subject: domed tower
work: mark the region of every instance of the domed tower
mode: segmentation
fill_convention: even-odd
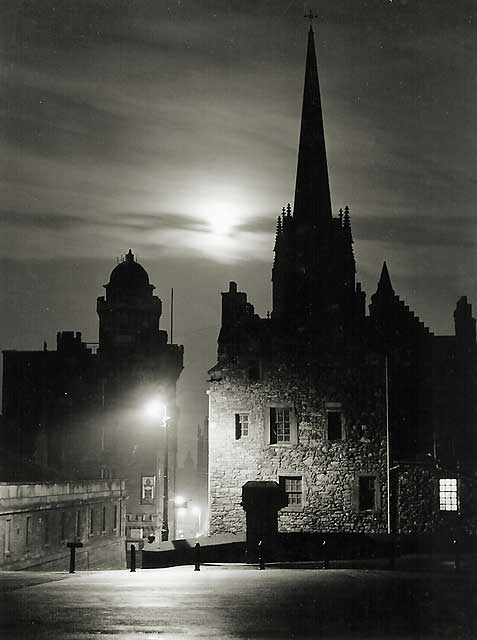
[[[106,292],[106,296],[97,298],[97,312],[99,316],[99,347],[100,353],[124,352],[139,351],[149,349],[162,337],[164,342],[165,332],[159,332],[159,322],[162,311],[162,302],[158,297],[153,295],[154,287],[149,281],[148,272],[135,260],[134,255],[130,249],[124,260],[113,269],[108,284],[104,285]]]

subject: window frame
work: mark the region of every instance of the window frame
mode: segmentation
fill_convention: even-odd
[[[370,470],[369,471],[358,472],[355,476],[353,487],[352,496],[353,510],[358,513],[364,515],[377,513],[382,510],[380,475],[377,471]],[[374,478],[374,503],[372,509],[361,509],[360,500],[361,489],[360,484],[362,478]]]
[[[280,487],[287,496],[291,493],[300,493],[301,496],[300,503],[288,503],[288,505],[282,508],[281,511],[286,512],[302,512],[305,506],[305,479],[303,473],[299,472],[284,470],[280,470],[278,474],[277,480]],[[300,492],[286,492],[286,480],[300,480],[301,486]]]
[[[33,523],[32,516],[26,516],[25,527],[25,548],[26,550],[30,549],[32,533],[33,529]]]
[[[326,403],[325,407],[326,415],[326,439],[328,442],[335,443],[344,441],[346,439],[345,434],[345,426],[343,412],[342,408],[341,403]],[[339,415],[340,431],[340,438],[330,438],[330,431],[329,416],[330,414]]]
[[[239,441],[244,438],[248,438],[250,434],[250,413],[247,411],[243,411],[239,410],[234,413],[235,435],[235,441]],[[246,433],[244,433],[243,426],[243,422],[239,421],[241,417],[247,417],[246,424]]]
[[[280,447],[289,447],[298,444],[298,431],[295,407],[293,404],[284,402],[275,402],[267,405],[265,409],[265,437],[267,446]],[[272,442],[272,412],[278,410],[289,410],[289,417],[290,439],[287,441],[278,441]]]
[[[439,510],[440,514],[448,513],[455,514],[459,512],[459,483],[457,477],[447,477],[443,478],[439,478],[438,490]],[[452,489],[447,488],[441,484],[443,483],[450,483],[453,482]],[[448,505],[452,508],[444,508]],[[446,500],[446,498],[450,498],[450,500]]]
[[[49,546],[50,540],[50,529],[49,514],[48,512],[44,512],[42,517],[43,523],[43,546]]]
[[[94,507],[90,507],[89,509],[88,520],[88,536],[93,536],[94,534]]]
[[[106,505],[102,505],[101,518],[101,534],[104,535],[106,534],[107,516],[107,509]]]

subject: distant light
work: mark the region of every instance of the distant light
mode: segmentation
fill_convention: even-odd
[[[185,506],[186,502],[185,498],[182,496],[177,496],[174,498],[174,502],[177,507],[181,507]]]
[[[153,419],[164,418],[166,414],[166,408],[164,404],[157,398],[151,398],[144,406],[144,415],[148,418]]]
[[[200,507],[196,506],[194,506],[192,510],[194,514],[200,514],[201,510]]]

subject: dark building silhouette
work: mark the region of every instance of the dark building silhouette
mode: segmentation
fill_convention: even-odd
[[[23,480],[125,478],[128,496],[127,515],[127,537],[138,538],[162,528],[166,441],[168,452],[168,484],[172,495],[174,487],[177,441],[176,383],[183,367],[183,347],[168,343],[167,332],[159,329],[162,305],[146,272],[130,252],[114,269],[105,287],[106,295],[98,298],[99,344],[85,344],[79,332],[58,332],[56,351],[48,351],[45,344],[43,351],[4,351],[2,447],[41,470],[40,477],[25,478],[20,469],[7,472]],[[145,409],[152,400],[158,405],[148,416]]]
[[[211,533],[254,531],[254,536],[278,518],[279,532],[311,531],[377,533],[391,531],[416,533],[454,530],[458,526],[475,533],[475,372],[476,354],[475,325],[470,304],[462,296],[455,310],[455,336],[434,336],[395,293],[385,263],[367,315],[364,291],[357,280],[350,211],[347,206],[332,215],[322,111],[313,30],[309,31],[294,207],[286,206],[278,217],[272,270],[273,308],[270,317],[260,318],[234,281],[222,296],[222,318],[218,346],[218,362],[210,371],[209,412],[209,500]],[[274,489],[282,488],[281,499]]]

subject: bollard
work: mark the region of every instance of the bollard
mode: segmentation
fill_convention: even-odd
[[[323,554],[323,569],[328,569],[329,567],[328,555],[327,548],[327,543],[326,539],[324,539],[322,544]]]
[[[460,555],[459,542],[457,537],[453,540],[454,554],[454,568],[456,572],[460,572]]]
[[[135,573],[136,569],[136,546],[133,544],[131,544],[130,553],[130,571]]]
[[[200,543],[197,542],[194,547],[195,551],[195,564],[194,571],[200,571],[200,567],[201,559],[200,557],[201,553],[201,548]]]
[[[69,573],[75,573],[75,558],[76,548],[82,547],[83,543],[80,541],[73,541],[71,542],[67,542],[67,548],[71,549],[70,550],[70,552]]]
[[[69,573],[71,574],[75,573],[75,552],[76,550],[74,546],[70,546],[70,556]]]
[[[263,542],[261,539],[258,544],[258,549],[259,569],[264,571],[265,567],[264,556],[264,551]]]

